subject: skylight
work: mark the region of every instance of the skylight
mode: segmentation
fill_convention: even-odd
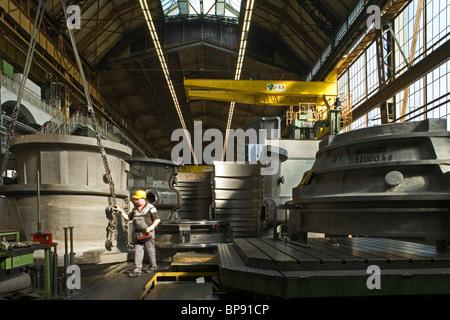
[[[241,0],[161,0],[163,10],[166,17],[184,16],[193,17],[215,17],[234,18],[238,21],[241,4]]]

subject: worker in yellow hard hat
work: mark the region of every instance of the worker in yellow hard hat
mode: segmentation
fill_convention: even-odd
[[[132,197],[134,199],[135,205],[134,209],[128,214],[123,211],[124,210],[119,209],[122,217],[126,220],[133,220],[133,225],[134,229],[133,233],[134,247],[135,254],[134,259],[135,266],[133,271],[129,273],[129,276],[139,276],[141,273],[145,253],[147,253],[150,261],[150,266],[144,271],[149,272],[156,270],[157,266],[156,261],[155,234],[154,230],[160,222],[160,218],[155,207],[151,203],[147,201],[147,193],[143,190],[137,190]]]
[[[142,190],[137,190],[133,196],[132,197],[137,200],[138,199],[145,199],[147,198],[147,194],[146,191]]]

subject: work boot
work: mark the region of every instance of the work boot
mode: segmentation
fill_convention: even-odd
[[[141,271],[139,270],[134,270],[128,274],[130,277],[137,277],[141,275]]]
[[[146,273],[150,273],[156,270],[157,268],[156,264],[155,266],[147,266],[149,267],[144,270]]]

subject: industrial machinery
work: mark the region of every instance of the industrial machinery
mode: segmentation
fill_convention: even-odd
[[[286,113],[285,120],[285,127],[282,134],[283,137],[289,139],[316,139],[316,132],[315,123],[320,120],[319,115],[316,103],[303,103],[296,106],[291,105]]]
[[[195,172],[188,172],[183,168],[183,172],[179,173],[175,187],[182,194],[182,205],[178,211],[181,219],[177,222],[178,226],[178,233],[172,233],[171,239],[168,239],[169,246],[179,249],[203,251],[215,251],[218,244],[230,241],[231,230],[228,222],[216,220],[210,214],[210,208],[212,201],[211,173],[212,167],[206,167],[208,171],[190,170]],[[200,170],[205,169],[205,166],[200,166]]]
[[[445,119],[429,119],[424,121],[389,124],[351,131],[338,135],[330,135],[321,141],[314,165],[304,176],[299,186],[293,189],[293,199],[291,203],[297,208],[290,210],[289,230],[291,239],[299,238],[303,232],[320,232],[332,235],[355,235],[400,238],[413,238],[424,240],[440,239],[439,244],[445,243],[450,235],[450,198],[449,179],[450,143]]]
[[[162,221],[175,220],[179,219],[176,209],[181,208],[181,196],[174,186],[178,172],[177,170],[178,164],[168,160],[149,158],[127,159],[130,166],[130,171],[128,175],[128,188],[131,195],[137,190],[145,190],[147,193],[147,199],[155,206]]]
[[[357,130],[337,135],[330,134],[320,143],[312,169],[304,173],[298,186],[292,188],[292,200],[287,203],[289,214],[287,236],[281,241],[267,237],[234,238],[232,244],[221,244],[218,249],[221,263],[221,281],[223,285],[252,292],[285,298],[318,297],[384,296],[446,294],[450,293],[448,267],[450,263],[450,256],[447,245],[450,232],[449,191],[449,168],[450,144],[446,121],[441,119],[430,119],[424,121],[389,124]],[[382,285],[374,289],[368,280],[368,274],[373,267],[381,269]],[[309,232],[320,232],[326,237],[306,237]]]
[[[277,166],[276,171],[274,174],[263,175],[263,204],[260,217],[260,222],[263,236],[267,235],[272,237],[276,237],[278,232],[276,230],[277,226],[288,222],[288,217],[285,211],[279,210],[282,204],[281,196],[281,186],[285,183],[285,178],[282,174],[281,167],[282,163],[288,159],[288,152],[283,148],[271,145],[264,146],[264,148],[262,153],[263,157],[270,154],[269,160],[273,155],[276,160],[274,164]],[[262,163],[267,163],[266,166],[269,166],[273,165],[263,158]]]
[[[157,228],[155,242],[158,254],[158,258],[164,261],[171,260],[174,254],[181,251],[192,250],[215,249],[218,243],[229,241],[229,230],[228,223],[214,220],[209,218],[209,209],[211,194],[210,175],[204,176],[200,180],[197,173],[194,179],[187,174],[182,174],[184,180],[178,181],[179,174],[178,168],[181,164],[166,160],[158,159],[130,159],[130,173],[128,177],[128,187],[131,194],[139,189],[145,190],[149,201],[157,208],[161,221]],[[207,205],[201,198],[206,193]],[[209,190],[209,196],[205,188],[205,183]]]

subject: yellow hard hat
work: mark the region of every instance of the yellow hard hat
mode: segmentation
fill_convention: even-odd
[[[138,199],[146,199],[147,197],[147,195],[145,191],[143,190],[137,190],[133,196],[133,198]]]

